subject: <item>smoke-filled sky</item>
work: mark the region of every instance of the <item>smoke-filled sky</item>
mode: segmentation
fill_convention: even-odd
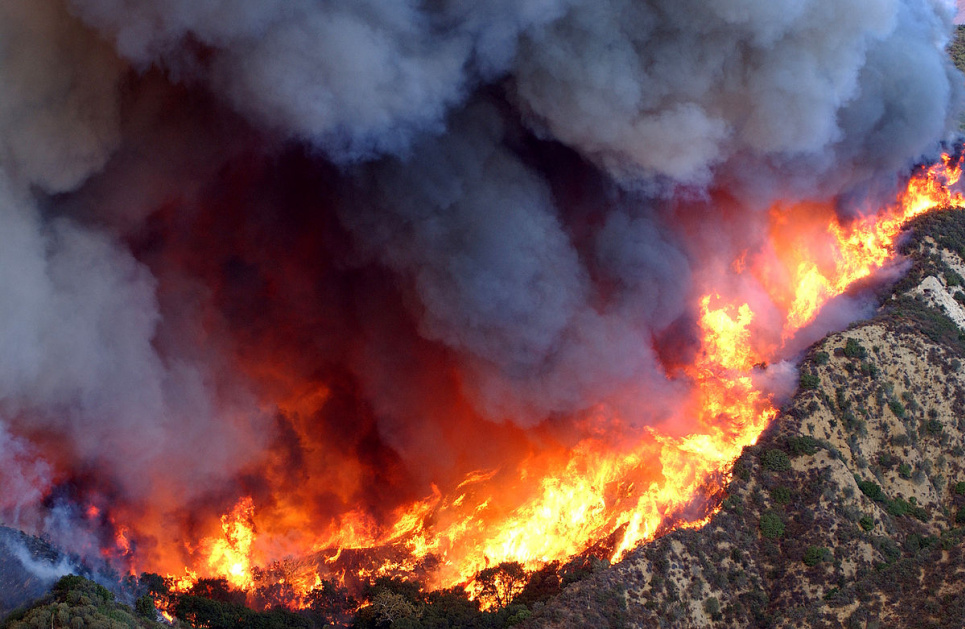
[[[760,243],[764,213],[775,201],[828,200],[847,213],[936,147],[958,120],[963,80],[944,57],[954,10],[941,0],[559,0],[395,2],[366,0],[0,0],[0,520],[61,536],[89,534],[78,523],[84,504],[98,504],[118,522],[139,517],[191,527],[200,509],[222,512],[243,492],[267,509],[294,501],[322,520],[356,507],[378,514],[473,470],[593,431],[618,440],[645,424],[674,421],[684,386],[673,373],[695,350],[695,299],[713,283],[746,282],[726,275],[729,263]],[[602,408],[621,421],[588,428],[584,417]],[[163,542],[142,534],[143,552]]]

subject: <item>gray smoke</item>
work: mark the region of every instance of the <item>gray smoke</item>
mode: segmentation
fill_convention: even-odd
[[[52,468],[42,457],[41,453],[28,442],[9,433],[4,424],[0,422],[0,521],[7,522],[14,526],[34,523],[21,521],[21,512],[26,508],[32,507],[39,503],[52,483]]]
[[[595,288],[560,218],[546,183],[502,145],[504,127],[494,109],[479,103],[455,118],[448,134],[416,148],[410,161],[392,160],[369,169],[357,186],[373,192],[370,204],[342,208],[343,221],[357,235],[364,249],[403,276],[421,304],[419,328],[424,337],[439,341],[467,356],[470,376],[465,383],[487,416],[533,424],[555,412],[571,412],[587,407],[592,399],[612,399],[620,391],[637,398],[645,387],[657,387],[665,379],[656,369],[648,335],[683,313],[688,273],[687,259],[662,237],[651,221],[614,209],[589,253],[598,258],[601,269],[621,286],[619,294],[602,310],[590,304]]]
[[[104,165],[120,141],[117,84],[125,67],[112,50],[93,33],[68,15],[57,0],[41,0],[32,3],[0,2],[0,100],[0,166],[8,177],[55,192],[73,189]]]
[[[60,577],[70,574],[80,574],[82,570],[65,556],[58,557],[56,562],[40,559],[30,552],[24,543],[10,535],[2,535],[0,539],[0,545],[18,561],[25,570],[48,587]]]
[[[961,108],[962,80],[943,54],[951,28],[949,6],[936,0],[531,0],[402,2],[278,0],[0,0],[0,411],[8,428],[0,431],[0,489],[0,514],[17,519],[55,483],[53,467],[66,476],[88,466],[108,468],[112,492],[146,502],[161,475],[172,484],[160,502],[199,499],[258,463],[276,432],[251,383],[230,371],[233,350],[225,292],[186,265],[157,269],[164,245],[178,233],[178,216],[203,212],[204,199],[223,197],[224,173],[248,159],[268,171],[302,148],[337,184],[338,197],[317,203],[316,212],[332,218],[319,277],[373,268],[389,277],[411,328],[457,372],[437,381],[463,395],[481,421],[515,422],[522,428],[569,418],[602,406],[642,424],[671,416],[687,385],[668,376],[668,365],[693,353],[694,301],[704,279],[762,241],[760,211],[776,199],[841,199],[907,167],[952,130]],[[305,318],[318,345],[353,370],[371,409],[397,409],[400,396],[388,389],[413,378],[399,357],[409,346],[361,323],[355,340],[329,319],[351,320],[351,300],[341,293]],[[282,214],[283,184],[255,199],[230,197],[233,212],[255,223]],[[377,419],[387,441],[423,414],[408,408]],[[247,277],[240,253],[231,251],[219,277]],[[236,233],[211,233],[212,248]]]
[[[62,193],[72,190],[103,169],[121,142],[120,85],[127,68],[111,48],[69,14],[60,2],[44,0],[33,3],[0,2],[0,253],[0,411],[13,433],[45,434],[42,448],[34,448],[5,429],[0,433],[0,487],[4,488],[0,512],[4,521],[23,524],[29,521],[23,507],[37,503],[55,476],[36,454],[107,466],[129,495],[146,496],[154,490],[152,477],[169,473],[176,491],[191,496],[198,464],[201,478],[225,480],[243,463],[236,457],[254,455],[246,439],[257,442],[242,424],[225,424],[223,405],[208,388],[210,366],[160,355],[155,343],[160,318],[155,279],[107,226],[82,223],[72,217],[45,212],[43,192]],[[196,442],[207,442],[211,458],[195,456]]]

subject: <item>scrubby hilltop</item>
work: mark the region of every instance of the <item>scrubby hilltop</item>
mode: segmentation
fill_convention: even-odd
[[[800,389],[766,433],[738,459],[722,510],[701,531],[680,530],[640,548],[611,570],[576,585],[534,616],[531,626],[550,627],[602,626],[729,627],[763,626],[856,627],[961,627],[965,622],[965,337],[965,214],[947,211],[919,219],[902,250],[913,263],[904,278],[883,301],[877,317],[825,338],[810,349],[801,365]],[[626,609],[615,622],[597,614],[600,592],[625,592]]]

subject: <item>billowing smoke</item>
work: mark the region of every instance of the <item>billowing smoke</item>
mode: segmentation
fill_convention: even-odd
[[[244,491],[269,510],[296,503],[321,523],[358,508],[375,517],[469,472],[517,459],[548,442],[570,443],[589,430],[618,441],[647,424],[679,422],[687,385],[674,375],[696,352],[696,298],[727,278],[732,261],[761,246],[767,211],[776,201],[826,201],[852,208],[937,145],[958,120],[962,80],[945,57],[952,10],[939,0],[646,0],[540,0],[477,2],[98,0],[0,1],[0,519],[64,536],[64,519],[110,537],[126,522],[140,523],[131,536],[145,557],[187,528],[199,534]],[[586,415],[601,410],[620,421],[587,429]]]

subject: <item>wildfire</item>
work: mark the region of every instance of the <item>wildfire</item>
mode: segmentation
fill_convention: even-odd
[[[773,209],[771,239],[774,245],[770,260],[763,256],[757,268],[757,274],[775,302],[788,310],[783,334],[785,339],[812,320],[819,310],[828,300],[842,293],[855,281],[865,278],[891,258],[895,240],[906,222],[936,207],[959,208],[965,206],[965,196],[948,188],[958,182],[962,173],[962,161],[953,161],[946,153],[940,161],[911,179],[894,204],[884,209],[858,217],[849,224],[843,224],[829,204],[804,204],[791,208],[780,206]]]
[[[679,376],[689,394],[684,408],[693,431],[675,436],[654,425],[642,430],[634,443],[617,445],[591,436],[567,447],[535,452],[511,469],[473,471],[453,488],[432,487],[432,494],[395,512],[388,525],[378,525],[364,510],[348,511],[327,531],[322,525],[311,549],[321,559],[294,567],[275,581],[287,585],[295,606],[325,577],[345,581],[383,575],[419,575],[436,588],[470,584],[479,570],[505,562],[518,562],[530,569],[586,551],[594,543],[600,555],[615,561],[631,548],[675,527],[701,527],[713,515],[728,479],[725,474],[744,446],[753,444],[777,412],[769,398],[755,382],[755,374],[781,355],[781,345],[754,344],[756,315],[746,298],[712,291],[699,298],[700,348],[693,363]],[[903,223],[935,206],[964,207],[965,197],[948,189],[961,175],[962,164],[948,157],[913,178],[891,207],[843,223],[829,203],[772,208],[769,246],[729,264],[733,273],[756,280],[783,316],[782,342],[813,320],[821,306],[888,261]],[[248,590],[259,585],[255,566],[266,560],[255,533],[260,516],[251,497],[243,497],[222,520],[222,536],[201,541],[202,574],[225,577],[233,587]],[[199,577],[188,570],[176,585],[183,590]],[[607,422],[609,410],[600,408],[598,420]]]
[[[223,537],[203,539],[202,546],[207,557],[207,565],[211,573],[224,577],[235,588],[245,590],[249,589],[253,582],[251,571],[251,548],[255,537],[254,528],[254,506],[251,497],[244,497],[235,506],[230,513],[222,516]]]

